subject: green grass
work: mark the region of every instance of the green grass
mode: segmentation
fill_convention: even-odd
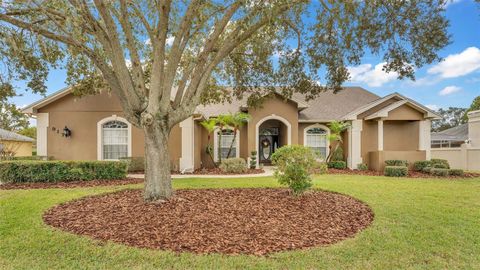
[[[57,204],[85,196],[140,186],[84,188],[80,189],[22,190],[0,191],[0,269],[160,269],[189,269],[193,268],[210,269],[400,269],[480,269],[480,179],[458,180],[421,180],[363,176],[326,175],[315,177],[314,187],[348,194],[364,201],[372,207],[376,215],[373,224],[354,238],[331,246],[273,254],[269,257],[212,255],[178,254],[166,251],[139,249],[111,243],[106,244],[90,239],[55,230],[43,224],[41,217],[45,210]],[[273,178],[241,179],[174,179],[175,188],[265,187],[278,186]]]

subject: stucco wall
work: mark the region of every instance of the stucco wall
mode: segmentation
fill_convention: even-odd
[[[12,151],[16,154],[13,155],[19,157],[28,156],[32,156],[32,142],[12,141],[4,140],[0,140],[0,144],[2,144],[4,148],[4,150]]]
[[[451,168],[457,169],[461,169],[475,171],[480,171],[480,148],[470,148],[463,144],[461,148],[437,148],[431,149],[432,158],[442,159],[446,159],[449,163]]]
[[[363,128],[361,134],[361,154],[363,162],[363,163],[370,164],[369,159],[369,152],[378,150],[378,139],[377,135],[378,127],[377,121],[370,120],[372,121],[364,121],[363,124]]]
[[[395,159],[400,160],[408,160],[410,169],[412,168],[414,161],[426,160],[426,151],[373,151],[369,153],[369,168],[373,170],[379,171],[383,171],[385,164],[385,160],[391,160]]]
[[[290,123],[291,127],[291,144],[298,144],[298,109],[295,103],[290,101],[286,101],[278,96],[268,99],[263,103],[261,108],[252,108],[247,112],[251,115],[251,119],[248,124],[248,138],[252,138],[248,142],[248,151],[249,153],[254,150],[256,150],[256,125],[266,117],[274,115],[281,117]]]
[[[122,117],[123,114],[118,100],[116,97],[107,93],[103,93],[98,95],[79,98],[69,95],[50,104],[40,109],[39,113],[48,113],[49,121],[49,126],[47,130],[47,151],[49,156],[53,156],[55,159],[70,160],[97,160],[97,123],[104,118],[114,115]],[[173,166],[178,168],[178,163],[181,153],[181,130],[178,125],[172,129],[169,141],[171,158]],[[144,156],[144,135],[142,130],[132,126],[132,156]],[[72,137],[66,138],[61,136],[61,132],[66,125],[72,132]]]
[[[424,119],[424,115],[420,112],[407,105],[403,105],[393,110],[388,113],[388,117],[384,120],[422,120]]]
[[[417,150],[419,145],[419,121],[384,121],[384,151],[398,151]]]

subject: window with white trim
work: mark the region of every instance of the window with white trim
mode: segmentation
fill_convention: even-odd
[[[305,136],[305,145],[311,149],[315,154],[318,159],[325,159],[327,156],[327,136],[328,132],[325,130],[319,127],[312,127],[307,130]]]
[[[116,120],[112,120],[102,124],[102,153],[103,159],[108,160],[116,160],[124,157],[128,157],[128,143],[129,139],[128,124],[121,121]]]
[[[232,149],[230,153],[229,158],[233,158],[238,157],[239,137],[239,136],[238,132],[236,137],[233,129],[224,129],[223,131],[222,129],[221,140],[220,145],[219,144],[220,136],[220,132],[218,129],[215,133],[214,148],[214,159],[217,160],[220,153],[222,159],[226,159],[231,145]],[[220,146],[220,151],[219,151],[218,147]]]

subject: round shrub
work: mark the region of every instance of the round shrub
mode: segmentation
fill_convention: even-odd
[[[405,166],[386,166],[384,170],[384,174],[385,176],[394,177],[404,177],[408,175],[408,168]]]
[[[229,158],[223,160],[219,167],[223,172],[230,173],[243,173],[247,171],[247,167],[245,159],[241,158]]]
[[[454,176],[464,176],[464,171],[461,169],[450,169],[449,171],[449,175]]]
[[[128,172],[141,172],[145,171],[145,158],[143,157],[126,157],[124,158],[120,158],[120,160],[123,160],[127,162],[128,164]]]
[[[436,176],[445,177],[449,175],[449,169],[439,168],[433,168],[430,170],[430,174],[434,176]]]
[[[416,171],[423,171],[423,169],[427,167],[431,167],[431,161],[425,160],[421,161],[418,161],[414,162],[413,169]]]
[[[432,168],[443,168],[450,169],[450,166],[447,160],[443,159],[431,159],[431,162]],[[440,164],[442,165],[439,165]]]
[[[346,169],[346,162],[344,161],[332,161],[328,162],[328,168],[340,169],[341,170]]]
[[[280,184],[289,186],[289,188],[293,191],[294,195],[300,195],[312,186],[310,174],[314,169],[316,160],[314,154],[310,148],[298,145],[291,145],[282,147],[276,150],[272,157],[272,163],[278,167],[275,172],[275,176],[278,180]]]
[[[422,169],[423,174],[424,173],[425,173],[429,174],[431,170],[431,167],[429,166],[425,167]]]
[[[365,163],[361,163],[357,165],[357,170],[362,171],[367,171],[368,169],[368,165],[364,164]]]
[[[388,166],[403,166],[408,167],[408,161],[406,160],[385,160],[385,164]]]
[[[328,171],[328,166],[326,162],[322,162],[316,161],[314,167],[314,172],[317,174],[326,174]]]

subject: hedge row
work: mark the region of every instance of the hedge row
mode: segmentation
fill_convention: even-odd
[[[126,177],[127,171],[127,163],[115,161],[6,161],[0,163],[0,182],[9,183],[38,182],[57,182],[76,181],[78,180],[85,181],[97,179],[122,179]]]

